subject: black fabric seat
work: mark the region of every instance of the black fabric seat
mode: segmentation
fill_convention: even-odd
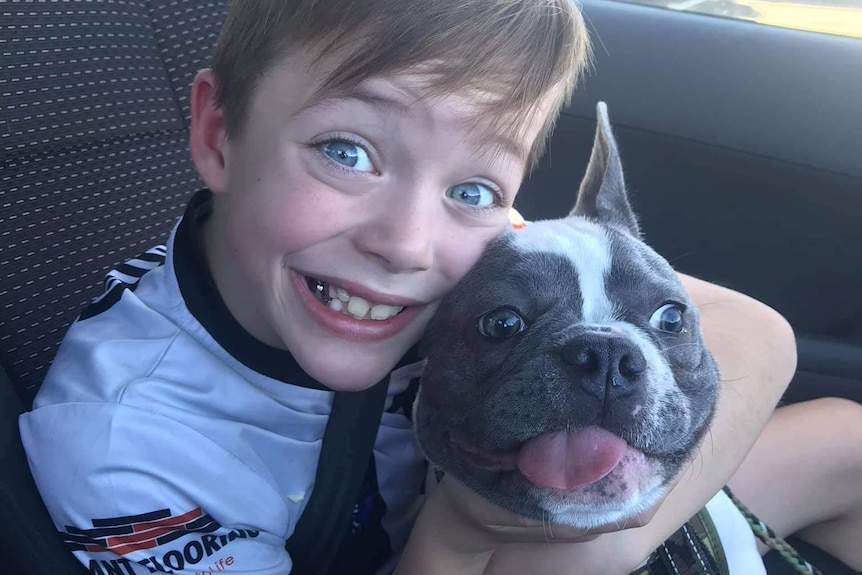
[[[205,65],[221,25],[225,1],[127,1],[98,0],[39,3],[11,1],[4,4],[0,28],[0,265],[4,271],[0,294],[0,360],[25,404],[29,405],[66,328],[87,301],[96,295],[104,273],[124,259],[162,241],[191,193],[201,185],[188,154],[189,86],[196,71]]]
[[[0,562],[3,573],[56,575],[85,573],[59,538],[35,488],[18,435],[17,417],[32,401],[68,325],[99,291],[106,270],[164,240],[190,195],[201,186],[188,154],[189,87],[196,71],[205,66],[223,19],[226,0],[65,0],[46,2],[7,0],[0,7],[0,367]]]
[[[201,186],[188,152],[189,86],[197,70],[205,66],[223,20],[226,0],[106,0],[39,2],[11,0],[0,6],[0,347],[4,377],[0,378],[0,458],[0,554],[3,574],[81,574],[82,568],[61,542],[35,488],[18,435],[17,416],[29,406],[68,325],[99,291],[105,271],[164,239],[192,193]]]

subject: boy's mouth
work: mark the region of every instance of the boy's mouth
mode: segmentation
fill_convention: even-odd
[[[403,306],[396,306],[371,302],[361,297],[352,295],[343,288],[339,287],[309,276],[305,276],[306,285],[317,300],[331,309],[359,320],[371,320],[382,321],[398,315],[404,308]]]

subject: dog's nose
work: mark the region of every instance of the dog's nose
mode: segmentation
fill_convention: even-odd
[[[597,397],[617,398],[625,396],[639,388],[642,376],[647,367],[646,359],[638,346],[626,338],[617,335],[592,332],[577,335],[564,344],[561,351],[562,359],[576,374],[584,390]]]

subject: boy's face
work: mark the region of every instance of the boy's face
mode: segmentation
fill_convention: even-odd
[[[241,133],[228,139],[218,135],[220,113],[211,100],[212,76],[202,73],[195,82],[192,140],[193,155],[204,180],[216,195],[214,212],[204,231],[204,249],[221,294],[234,316],[252,335],[272,346],[288,349],[311,376],[335,390],[363,389],[379,381],[419,338],[439,302],[477,260],[486,245],[507,227],[508,212],[525,172],[526,155],[547,117],[547,105],[530,116],[516,140],[487,135],[468,98],[452,96],[416,100],[424,93],[421,77],[407,74],[368,81],[345,97],[314,101],[313,94],[322,81],[321,71],[293,58],[269,72],[260,82]]]

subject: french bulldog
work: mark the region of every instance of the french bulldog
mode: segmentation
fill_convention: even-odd
[[[495,504],[525,517],[584,528],[624,521],[653,505],[695,452],[716,408],[720,375],[700,332],[698,311],[669,263],[643,242],[625,187],[621,162],[604,103],[598,103],[594,146],[574,209],[563,219],[529,222],[524,229],[510,230],[492,243],[476,265],[443,301],[427,329],[423,345],[427,360],[413,414],[419,443],[430,462]]]

